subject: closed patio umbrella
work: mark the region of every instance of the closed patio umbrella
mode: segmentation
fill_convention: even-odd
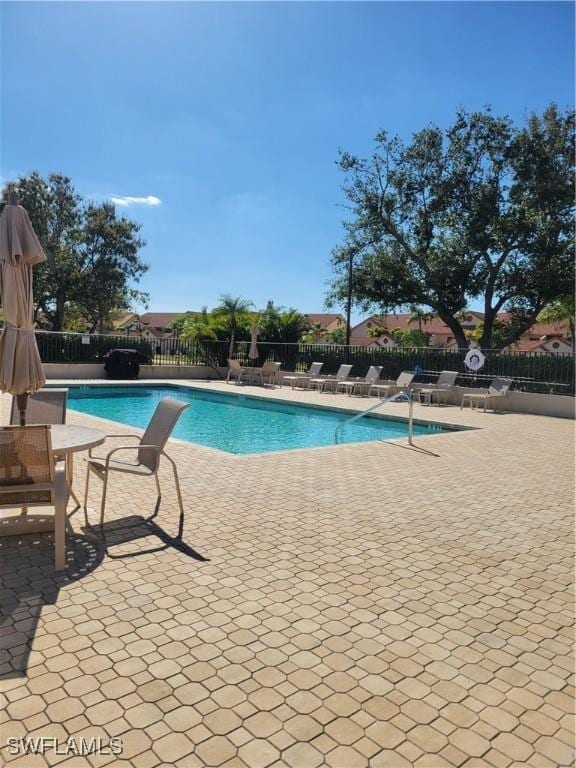
[[[256,325],[251,328],[251,341],[248,358],[255,361],[259,356],[259,352],[257,346],[257,341],[259,329]]]
[[[46,257],[24,208],[18,204],[18,195],[13,192],[10,196],[10,202],[4,209],[0,218],[0,292],[4,316],[4,325],[0,337],[0,391],[8,392],[17,396],[21,424],[25,424],[25,413],[28,393],[41,389],[45,381],[34,330],[33,313],[32,266],[44,262]]]

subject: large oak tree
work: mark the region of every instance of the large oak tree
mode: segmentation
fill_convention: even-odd
[[[138,236],[140,225],[124,217],[117,216],[114,206],[108,203],[98,204],[85,200],[77,193],[68,177],[54,173],[45,178],[35,172],[7,183],[3,189],[0,210],[7,204],[10,192],[14,190],[18,192],[21,204],[25,207],[48,258],[47,262],[34,269],[35,319],[42,317],[52,330],[59,331],[66,329],[66,312],[83,317],[90,331],[103,329],[112,313],[131,308],[132,302],[145,300],[146,296],[137,291],[134,286],[148,267],[140,258],[139,250],[145,244]]]
[[[353,262],[352,295],[358,307],[383,311],[414,304],[427,306],[449,326],[460,348],[468,345],[458,314],[472,300],[481,300],[485,317],[480,345],[487,349],[494,346],[493,331],[499,312],[507,311],[505,333],[499,325],[498,347],[508,346],[532,325],[545,305],[572,292],[574,277],[574,113],[551,105],[540,115],[532,114],[521,128],[506,117],[495,117],[489,108],[477,113],[459,112],[453,124],[446,130],[433,126],[417,132],[407,144],[383,131],[376,136],[374,154],[367,160],[342,151],[339,164],[345,175],[344,189],[351,215],[345,226],[345,243],[333,251],[332,261],[335,273],[329,297],[331,303],[346,301],[350,258]]]

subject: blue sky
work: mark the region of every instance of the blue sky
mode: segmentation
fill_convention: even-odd
[[[369,152],[374,134],[382,128],[405,137],[431,122],[447,126],[459,105],[473,110],[487,104],[517,120],[555,100],[564,108],[574,102],[574,6],[567,2],[426,2],[319,3],[3,2],[0,9],[2,25],[1,179],[36,170],[44,174],[57,170],[70,176],[80,192],[86,196],[149,199],[123,202],[122,212],[141,223],[147,244],[141,255],[151,266],[140,287],[151,294],[150,310],[172,311],[214,306],[222,292],[243,295],[262,307],[268,299],[309,312],[323,311],[331,248],[342,240],[341,177],[335,165],[339,147],[360,154]]]

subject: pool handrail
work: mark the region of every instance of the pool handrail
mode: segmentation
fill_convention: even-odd
[[[408,397],[409,403],[408,434],[408,442],[412,446],[413,424],[413,389],[402,390],[380,400],[376,403],[368,408],[354,415],[337,425],[334,435],[335,443],[339,442],[338,438],[342,429],[346,426],[368,414],[385,404],[398,399],[403,396]]]

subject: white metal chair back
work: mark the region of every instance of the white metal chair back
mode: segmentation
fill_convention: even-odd
[[[54,460],[51,445],[50,426],[10,426],[0,428],[0,507],[13,507],[47,505],[54,505],[55,481]]]
[[[513,379],[499,378],[495,378],[491,383],[488,391],[491,396],[503,396],[507,394],[513,382]]]
[[[159,402],[141,440],[141,445],[152,445],[158,448],[141,448],[138,452],[138,459],[140,463],[147,467],[153,472],[157,470],[161,454],[182,411],[188,407],[190,403],[170,397],[166,397]]]
[[[47,388],[28,395],[26,413],[26,425],[50,424],[59,425],[66,423],[66,412],[68,392],[68,388]],[[15,395],[12,400],[10,420],[10,424],[15,425],[19,425],[20,421],[20,414]]]
[[[345,364],[341,364],[337,372],[335,377],[337,381],[344,381],[349,375],[354,365]]]
[[[408,387],[412,382],[414,378],[414,374],[409,372],[403,371],[398,377],[396,382],[396,386],[401,387]]]
[[[371,366],[368,371],[365,378],[366,383],[371,385],[375,383],[380,377],[383,366]]]
[[[307,376],[313,378],[317,377],[320,373],[323,366],[323,362],[313,362],[310,366]]]
[[[454,386],[459,372],[453,371],[443,370],[440,374],[436,383],[436,386],[449,388]]]

